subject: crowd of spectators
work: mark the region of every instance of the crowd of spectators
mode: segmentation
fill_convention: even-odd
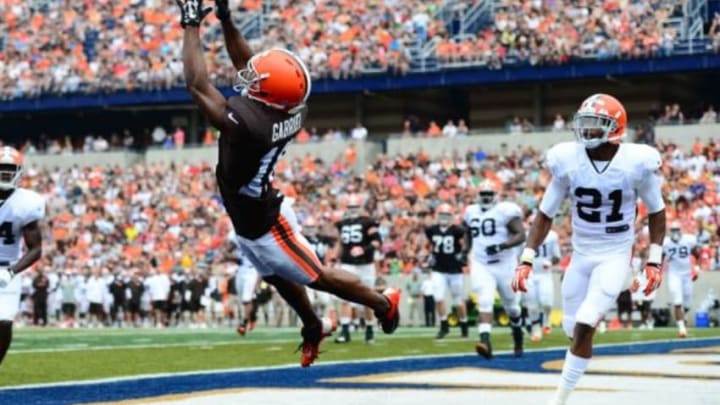
[[[618,1],[590,0],[572,1],[500,0],[496,6],[494,24],[482,32],[455,38],[445,35],[437,46],[437,56],[441,64],[483,64],[491,68],[498,69],[508,63],[526,63],[532,65],[565,63],[572,59],[592,57],[598,59],[622,59],[667,56],[672,54],[678,33],[673,27],[662,25],[667,18],[682,16],[682,3],[672,0],[660,0],[646,1],[632,0]]]
[[[138,314],[122,321],[163,326],[172,320],[198,326],[224,324],[238,315],[232,304],[228,266],[220,259],[231,227],[215,186],[213,168],[206,164],[153,164],[128,167],[81,167],[51,171],[29,168],[21,185],[39,191],[47,200],[47,218],[44,229],[45,253],[36,268],[23,274],[24,313],[35,313],[42,325],[44,316],[30,302],[51,306],[50,314],[70,303],[74,311],[67,324],[80,320],[91,325],[119,318],[113,312],[112,283],[125,284],[128,298],[134,297]],[[353,170],[354,159],[344,155],[329,163],[310,156],[279,162],[276,172],[276,186],[291,200],[301,222],[312,215],[320,225],[320,233],[333,237],[336,232],[333,224],[342,217],[345,198],[354,193],[363,199],[368,214],[377,219],[382,240],[379,268],[380,274],[410,274],[424,271],[429,252],[422,228],[434,221],[434,208],[444,201],[455,207],[458,222],[464,206],[476,200],[475,187],[486,178],[499,184],[503,190],[502,198],[514,201],[523,207],[529,219],[550,179],[541,164],[541,151],[521,147],[499,157],[479,150],[431,158],[424,152],[402,156],[380,156],[368,169]],[[696,142],[691,150],[682,150],[671,144],[658,145],[665,159],[662,171],[666,178],[663,189],[668,205],[668,220],[679,220],[686,231],[698,235],[702,246],[702,269],[720,270],[720,199],[717,192],[720,181],[720,144]],[[203,295],[203,305],[183,319],[151,312],[151,303],[161,298],[174,302],[168,286],[179,280],[196,283],[195,294]],[[566,263],[569,246],[570,223],[567,206],[555,220]],[[280,300],[266,300],[275,305],[270,313],[283,313],[286,309]],[[176,310],[184,309],[182,296],[175,296]],[[139,293],[129,290],[133,284],[146,286]],[[332,266],[332,253],[327,262]]]
[[[573,58],[633,58],[671,55],[677,34],[673,27],[662,24],[666,19],[680,15],[680,2],[672,0],[575,1],[497,0],[494,22],[481,32],[453,38],[440,12],[446,0],[388,0],[366,1],[342,0],[229,0],[238,22],[255,13],[264,12],[258,36],[249,42],[255,50],[275,46],[287,47],[300,55],[307,63],[314,77],[351,78],[370,72],[408,73],[413,55],[432,39],[437,44],[436,55],[441,63],[473,63],[498,68],[510,63],[563,63]],[[0,7],[0,99],[35,96],[47,93],[103,92],[164,89],[182,85],[181,33],[176,2],[168,0],[139,0],[67,2],[3,0]],[[205,20],[203,34],[208,66],[213,80],[220,85],[230,85],[236,76],[224,48],[221,30],[213,13]],[[717,15],[708,32],[716,51],[720,42],[720,28]]]
[[[182,34],[176,2],[167,0],[139,0],[67,2],[5,0],[0,3],[0,93],[0,99],[34,96],[45,93],[106,92],[140,89],[149,90],[170,88],[182,84],[181,42]],[[276,45],[290,48],[305,60],[315,77],[353,77],[367,70],[388,71],[400,74],[407,72],[410,66],[410,47],[418,41],[422,42],[442,28],[442,23],[434,18],[442,0],[423,1],[419,0],[403,1],[392,0],[366,1],[338,0],[276,0],[268,3],[261,37],[250,41],[253,48],[260,49]],[[220,85],[231,84],[236,75],[226,53],[219,25],[213,13],[204,22],[203,38],[211,77]],[[238,20],[263,8],[261,0],[230,0],[230,6]]]

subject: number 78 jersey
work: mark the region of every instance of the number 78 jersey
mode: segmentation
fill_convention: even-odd
[[[22,228],[32,222],[40,220],[44,217],[45,203],[43,197],[33,191],[19,188],[14,191],[4,202],[0,203],[0,264],[5,265],[11,264],[15,262],[21,257],[22,251]]]
[[[550,218],[555,216],[563,199],[568,196],[571,202],[572,232],[572,240],[573,250],[583,254],[594,255],[625,252],[632,247],[634,239],[634,226],[639,196],[652,214],[664,208],[660,186],[660,179],[656,173],[661,163],[660,155],[657,150],[646,145],[622,143],[615,155],[609,162],[592,162],[583,144],[573,142],[566,142],[554,146],[546,153],[546,164],[552,175],[552,181],[546,191],[539,209]]]

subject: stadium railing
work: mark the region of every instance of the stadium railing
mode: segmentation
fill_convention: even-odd
[[[348,148],[355,148],[356,159],[355,170],[363,170],[374,162],[379,154],[398,155],[412,154],[422,151],[431,157],[439,157],[458,153],[462,154],[481,150],[493,154],[503,154],[519,148],[530,147],[543,150],[558,142],[575,140],[571,131],[553,132],[548,131],[515,134],[505,133],[481,134],[472,132],[469,136],[433,138],[391,137],[383,142],[330,141],[315,143],[291,144],[287,151],[286,159],[303,158],[309,154],[328,163],[343,157]],[[131,152],[116,152],[88,153],[65,155],[27,155],[28,165],[48,168],[80,166],[117,165],[126,166],[140,162],[153,163],[167,162],[190,163],[206,162],[214,165],[217,161],[217,147],[186,147],[182,149],[149,149],[143,154]],[[720,139],[720,124],[692,124],[683,125],[659,126],[655,128],[655,139],[660,142],[672,142],[689,151],[696,139],[705,142],[711,139]]]

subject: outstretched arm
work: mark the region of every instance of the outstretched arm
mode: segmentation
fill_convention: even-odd
[[[212,125],[221,130],[224,120],[226,101],[222,94],[210,82],[202,50],[199,34],[199,27],[202,20],[211,10],[202,8],[202,0],[176,0],[182,14],[181,19],[181,24],[184,29],[182,56],[183,60],[186,85],[195,102]]]
[[[199,29],[196,27],[187,27],[184,34],[183,49],[182,54],[184,66],[184,73],[187,87],[193,99],[203,113],[211,124],[218,129],[222,129],[226,103],[226,99],[210,82],[202,52],[199,35]]]
[[[239,31],[235,26],[232,20],[228,4],[228,0],[216,0],[217,9],[216,14],[221,23],[227,51],[236,70],[240,70],[245,68],[249,59],[253,56],[253,52]]]

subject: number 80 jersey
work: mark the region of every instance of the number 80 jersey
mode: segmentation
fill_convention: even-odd
[[[44,199],[38,194],[30,190],[18,188],[14,190],[12,194],[4,202],[0,203],[0,263],[5,265],[12,264],[20,258],[22,253],[22,228],[32,222],[40,220],[44,217],[45,205]]]
[[[466,209],[464,215],[464,222],[470,231],[472,240],[472,258],[476,261],[487,264],[491,262],[511,260],[516,260],[517,253],[515,249],[507,249],[502,251],[495,255],[489,256],[485,253],[485,248],[491,245],[495,245],[509,241],[510,233],[508,229],[508,225],[513,218],[522,218],[522,210],[517,204],[510,202],[501,202],[496,204],[491,208],[483,212],[478,204],[469,205]]]
[[[650,213],[658,212],[664,208],[660,187],[660,178],[655,174],[661,163],[660,155],[657,150],[646,145],[622,143],[615,155],[609,162],[592,162],[583,144],[573,142],[565,142],[552,147],[546,154],[546,164],[552,175],[552,181],[543,198],[540,210],[551,218],[555,216],[560,205],[565,196],[569,196],[572,221],[572,243],[574,251],[585,254],[594,255],[626,251],[631,248],[634,240],[634,225],[636,214],[638,196],[644,201]]]

